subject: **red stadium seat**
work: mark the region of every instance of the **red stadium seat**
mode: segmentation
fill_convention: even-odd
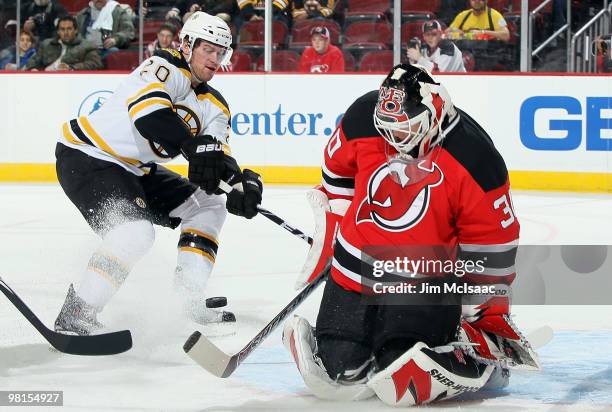
[[[264,44],[264,21],[256,20],[258,21],[249,21],[244,23],[241,27],[239,33],[239,43],[241,48],[261,48]],[[273,45],[276,47],[287,44],[288,29],[285,23],[274,19],[272,27],[272,35]]]
[[[232,70],[234,72],[246,72],[253,71],[253,59],[250,53],[238,50],[234,50],[231,58]]]
[[[359,67],[359,72],[388,72],[393,66],[393,51],[389,50],[383,51],[372,51],[364,54],[361,60]]]
[[[423,22],[406,22],[401,27],[401,44],[403,45],[407,43],[412,38],[416,37],[422,40],[423,38]]]
[[[350,72],[354,72],[356,69],[356,65],[354,56],[349,51],[343,50],[343,54],[345,63],[345,71]]]
[[[382,45],[382,48],[386,48],[392,43],[392,30],[391,25],[385,22],[361,22],[357,21],[349,25],[345,31],[344,36],[344,46],[347,47],[358,45]]]
[[[410,11],[431,12],[436,13],[440,10],[441,0],[430,0],[426,1],[420,0],[402,0],[401,6],[402,14],[404,14]]]
[[[510,0],[488,0],[487,4],[490,8],[494,9],[503,14],[509,11],[510,4]]]
[[[322,26],[327,27],[330,32],[331,38],[331,44],[340,45],[340,36],[341,30],[340,26],[336,21],[328,19],[307,19],[305,20],[299,20],[294,22],[292,32],[291,30],[292,38],[290,47],[308,46],[311,42],[311,38],[310,33],[312,28],[316,26]]]
[[[521,9],[520,10],[521,4],[521,0],[512,0],[511,3],[511,10],[513,14],[516,13],[520,13]],[[529,11],[533,11],[539,5],[545,1],[543,0],[529,0]],[[552,11],[552,2],[549,2],[541,11],[545,13],[551,13]]]
[[[293,72],[298,71],[299,63],[299,56],[296,52],[289,50],[275,50],[272,54],[272,70],[275,71]],[[261,55],[257,60],[256,67],[257,71],[264,71],[264,55]]]
[[[391,6],[391,2],[388,0],[347,0],[347,10],[345,14],[345,24],[359,20],[381,20],[385,18],[385,13],[390,12]]]
[[[88,6],[89,0],[61,0],[60,2],[66,9],[70,14],[76,14],[81,10]]]
[[[108,54],[105,59],[105,65],[107,70],[124,70],[131,71],[135,69],[139,64],[139,60],[138,51],[130,50],[121,50],[116,52]]]

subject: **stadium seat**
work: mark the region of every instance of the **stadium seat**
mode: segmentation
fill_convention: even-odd
[[[520,13],[521,0],[511,0],[511,10],[513,14],[516,13]],[[543,0],[529,0],[529,11],[533,11],[539,5],[545,1]],[[552,13],[552,2],[549,2],[541,11],[544,13]]]
[[[107,70],[124,70],[131,71],[136,68],[139,64],[139,60],[138,51],[132,50],[121,50],[116,52],[108,54],[104,60],[105,64]]]
[[[358,21],[349,25],[346,29],[344,35],[344,47],[353,48],[361,46],[371,46],[377,49],[385,49],[389,47],[392,42],[392,30],[391,25],[385,22],[376,22]]]
[[[74,15],[78,13],[78,12],[88,6],[89,0],[61,0],[60,2],[66,9],[70,14]]]
[[[406,22],[401,27],[401,42],[402,46],[406,44],[409,40],[415,37],[419,38],[422,42],[423,38],[423,22]]]
[[[241,48],[258,51],[263,50],[264,42],[264,21],[257,20],[245,22],[241,27],[239,33],[239,44]],[[288,34],[288,29],[285,23],[274,19],[272,27],[272,38],[274,47],[286,46]]]
[[[367,53],[363,55],[360,62],[359,69],[360,72],[388,72],[393,66],[393,51],[389,50],[385,50],[383,51],[372,51]]]
[[[487,4],[488,4],[488,6],[494,9],[503,14],[509,11],[510,5],[510,0],[489,0]]]
[[[345,71],[349,72],[353,72],[356,71],[356,65],[354,56],[349,51],[345,50],[343,50],[343,54],[345,62]]]
[[[272,54],[272,71],[294,72],[298,70],[299,64],[299,60],[300,56],[296,52],[289,50],[275,50]],[[257,71],[264,71],[264,55],[262,55],[257,59],[256,68]]]
[[[426,1],[420,0],[402,0],[401,6],[402,14],[404,14],[410,11],[429,12],[437,13],[440,10],[441,0],[430,0]]]
[[[330,32],[331,38],[331,43],[335,45],[340,45],[340,36],[341,30],[340,26],[336,21],[328,19],[307,19],[305,20],[299,20],[294,23],[291,33],[291,41],[289,47],[291,49],[300,52],[305,48],[311,44],[311,39],[310,32],[313,27],[318,26],[322,26],[327,27]]]
[[[232,66],[232,72],[244,72],[253,71],[253,61],[252,57],[250,53],[238,50],[234,50],[231,60]]]
[[[346,25],[359,20],[366,20],[370,21],[377,20],[381,20],[385,19],[385,14],[391,11],[391,2],[388,0],[347,0],[347,7],[345,15],[345,23]]]

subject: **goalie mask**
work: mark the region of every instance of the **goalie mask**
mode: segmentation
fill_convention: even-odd
[[[374,113],[374,123],[376,128],[381,135],[401,156],[413,159],[421,158],[428,154],[440,142],[443,135],[441,128],[445,121],[454,117],[456,113],[448,93],[443,86],[435,82],[429,73],[423,67],[416,65],[402,64],[394,67],[390,73],[383,82],[379,90],[379,96]]]

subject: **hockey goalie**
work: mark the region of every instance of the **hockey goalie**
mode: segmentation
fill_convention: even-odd
[[[511,369],[540,370],[539,360],[530,344],[510,318],[509,288],[516,276],[514,266],[519,236],[519,224],[511,203],[509,178],[505,164],[490,138],[480,125],[466,113],[454,106],[447,90],[421,66],[402,64],[393,68],[378,90],[366,93],[351,104],[324,151],[322,184],[307,194],[315,216],[315,240],[296,286],[301,287],[314,279],[328,262],[333,261],[314,327],[298,315],[285,324],[283,340],[308,388],[319,398],[338,400],[359,400],[376,396],[386,404],[394,406],[410,406],[450,399],[465,393],[507,385]],[[505,293],[483,296],[456,296],[454,301],[441,302],[435,293],[415,304],[410,294],[400,295],[400,304],[370,304],[364,297],[372,295],[379,278],[363,268],[373,265],[365,250],[374,245],[393,247],[428,245],[446,245],[456,250],[455,258],[485,261],[480,270],[449,276],[468,285],[485,286]],[[411,273],[409,281],[422,282],[427,273]],[[393,274],[398,283],[406,280],[400,274]]]

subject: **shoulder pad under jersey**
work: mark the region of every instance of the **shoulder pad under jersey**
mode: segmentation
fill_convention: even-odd
[[[349,140],[358,138],[373,137],[380,137],[380,135],[375,127],[373,117],[374,111],[378,98],[379,90],[373,90],[356,99],[347,110],[342,119],[342,130],[346,139]]]
[[[467,171],[481,188],[485,192],[495,189],[504,185],[508,177],[508,172],[504,161],[501,155],[495,147],[492,140],[483,128],[473,119],[466,113],[458,109],[460,120],[458,125],[443,140],[442,145]]]
[[[154,56],[160,57],[167,61],[171,64],[179,68],[185,70],[190,71],[190,68],[187,62],[183,56],[181,52],[175,49],[164,48],[164,49],[157,50],[154,52]]]
[[[206,83],[200,83],[194,90],[195,94],[199,99],[204,98],[209,98],[215,104],[219,106],[223,110],[229,112],[229,105],[220,92]]]

